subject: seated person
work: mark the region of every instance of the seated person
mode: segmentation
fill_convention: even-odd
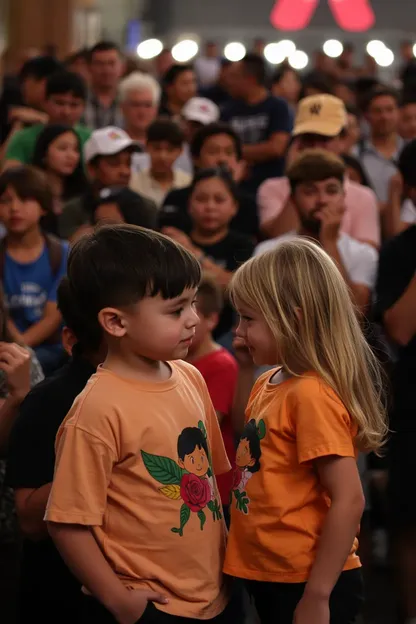
[[[64,320],[63,341],[72,358],[52,376],[29,393],[21,408],[10,438],[8,451],[7,484],[14,489],[17,515],[23,537],[19,597],[19,624],[34,618],[48,624],[54,623],[58,612],[60,624],[75,624],[81,621],[82,594],[80,584],[71,573],[63,561],[48,534],[44,516],[53,477],[55,460],[55,440],[58,430],[76,397],[82,391],[91,375],[95,373],[96,368],[105,358],[105,350],[102,344],[102,335],[99,325],[90,327],[80,316],[71,296],[68,280],[65,276],[59,286],[57,296],[58,306]]]
[[[151,124],[147,130],[146,148],[150,158],[150,166],[132,174],[130,188],[155,202],[158,207],[162,205],[166,196],[171,190],[188,186],[191,181],[191,176],[179,169],[174,168],[174,164],[182,152],[184,141],[184,134],[177,123],[168,119],[158,119]]]
[[[191,153],[196,171],[219,166],[228,169],[237,185],[240,181],[244,170],[244,164],[242,160],[242,144],[237,134],[229,125],[222,123],[212,123],[198,131],[191,144]],[[165,199],[160,213],[160,226],[171,225],[187,233],[191,230],[192,222],[187,210],[192,186],[170,192]],[[254,196],[244,191],[238,186],[237,188],[238,208],[237,213],[233,219],[231,226],[234,231],[247,235],[255,239],[258,237],[258,223],[257,208]]]
[[[232,230],[230,224],[237,211],[238,202],[237,188],[231,177],[221,169],[202,170],[196,175],[192,185],[188,211],[192,221],[192,226],[189,236],[175,227],[168,226],[163,228],[162,232],[169,236],[192,252],[199,261],[203,270],[212,274],[217,282],[225,291],[231,279],[233,271],[237,269],[239,265],[249,259],[253,253],[254,245],[250,238]],[[234,315],[230,304],[226,303],[222,312],[218,325],[214,331],[214,337],[219,340],[227,340],[233,325]]]
[[[195,330],[195,334],[188,352],[187,361],[197,368],[204,378],[220,423],[225,448],[231,465],[235,468],[235,456],[234,431],[232,419],[232,410],[238,375],[238,366],[236,361],[230,353],[215,342],[212,334],[218,324],[223,305],[223,296],[221,290],[213,278],[206,273],[202,278],[198,290],[196,307],[200,321]],[[229,518],[228,510],[233,479],[233,471],[217,477],[217,482],[225,514]]]
[[[47,80],[45,98],[43,108],[48,118],[48,124],[63,124],[73,127],[77,134],[82,146],[87,141],[91,133],[86,127],[79,125],[85,106],[87,91],[85,83],[80,76],[71,72],[61,71],[54,74]],[[5,156],[5,167],[13,166],[17,164],[32,164],[36,142],[44,127],[43,123],[38,123],[15,133],[9,140]]]
[[[76,242],[82,235],[92,232],[96,225],[125,223],[139,226],[155,230],[157,225],[157,214],[155,210],[144,202],[142,197],[133,191],[127,188],[115,189],[103,189],[92,207],[90,218],[90,225],[83,225],[71,238],[72,243]]]
[[[64,358],[60,335],[61,317],[56,305],[56,293],[59,282],[66,271],[68,245],[42,230],[42,222],[53,213],[53,198],[43,173],[31,167],[19,167],[7,170],[0,176],[0,218],[6,229],[6,236],[2,243],[0,262],[5,294],[10,315],[9,330],[12,339],[16,342],[33,348],[46,376],[54,371]]]
[[[361,311],[365,312],[370,302],[377,275],[378,253],[371,245],[358,241],[340,230],[345,211],[345,190],[344,186],[345,166],[340,158],[323,150],[307,150],[296,159],[288,169],[287,174],[291,190],[291,198],[299,219],[299,226],[296,230],[260,244],[255,251],[257,255],[295,236],[307,236],[319,242],[338,267],[350,289],[354,302]]]
[[[32,164],[38,168],[44,170],[54,197],[54,212],[57,216],[63,211],[63,207],[66,202],[83,194],[88,189],[88,183],[83,165],[81,156],[82,150],[79,137],[73,127],[60,124],[46,125],[40,134],[36,143]]]
[[[319,148],[338,155],[344,152],[343,131],[347,124],[347,114],[343,102],[333,96],[324,94],[307,97],[300,101],[293,132],[294,140],[290,149],[291,158],[306,149]],[[291,200],[290,185],[287,177],[269,179],[264,182],[259,189],[257,197],[261,229],[266,237],[272,238],[297,228],[300,224],[297,212]],[[345,212],[342,223],[342,231],[355,239],[367,242],[377,247],[380,241],[379,211],[376,197],[373,191],[347,179],[345,183]]]
[[[128,188],[131,176],[131,166],[132,154],[140,149],[123,130],[113,127],[107,127],[93,132],[84,149],[84,160],[86,164],[90,181],[89,190],[82,196],[66,203],[58,221],[58,230],[61,238],[70,239],[82,226],[90,225],[91,213],[91,208],[99,197],[102,190],[106,188]],[[148,210],[153,210],[156,214],[156,205],[150,200],[142,198],[143,203]]]

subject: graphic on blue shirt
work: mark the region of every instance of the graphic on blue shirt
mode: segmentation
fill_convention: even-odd
[[[11,318],[20,332],[24,332],[30,327],[41,320],[47,302],[56,302],[57,294],[57,289],[62,278],[66,273],[68,253],[68,244],[62,242],[62,261],[58,272],[54,276],[46,243],[42,253],[37,260],[29,263],[21,263],[14,260],[6,252],[4,272],[4,290],[8,309]]]

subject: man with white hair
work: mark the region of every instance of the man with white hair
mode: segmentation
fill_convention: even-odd
[[[159,83],[150,75],[139,72],[134,72],[120,82],[119,91],[119,96],[120,106],[124,119],[124,129],[133,141],[145,147],[147,129],[157,116],[160,102],[161,90]]]

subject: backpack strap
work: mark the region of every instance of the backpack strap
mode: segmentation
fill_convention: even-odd
[[[61,267],[63,255],[63,251],[62,244],[61,240],[54,235],[49,233],[44,233],[46,246],[49,254],[49,259],[52,273],[55,278],[57,276]],[[0,260],[0,269],[1,267],[1,258]]]
[[[0,280],[3,281],[4,275],[5,264],[6,256],[6,240],[4,237],[0,242]]]

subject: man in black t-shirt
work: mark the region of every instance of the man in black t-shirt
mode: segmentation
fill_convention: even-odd
[[[248,172],[244,182],[244,187],[251,192],[255,193],[262,182],[269,178],[278,177],[284,174],[285,156],[292,129],[292,115],[285,100],[272,96],[265,87],[266,77],[266,67],[264,59],[254,54],[247,54],[242,60],[234,64],[230,70],[229,81],[229,90],[235,99],[224,108],[221,115],[221,119],[230,124],[240,137],[243,143],[243,157],[249,166]]]
[[[199,130],[191,144],[191,153],[196,171],[221,166],[229,171],[237,185],[238,210],[231,223],[231,230],[249,236],[255,240],[259,237],[259,226],[255,196],[242,190],[238,184],[244,169],[244,164],[242,160],[242,144],[237,134],[229,125],[222,123],[212,123]],[[188,234],[192,227],[192,221],[188,213],[188,205],[191,192],[191,186],[185,188],[173,190],[166,197],[160,212],[159,221],[161,227],[172,226]]]
[[[65,565],[48,534],[46,524],[43,519],[53,477],[55,461],[55,440],[58,429],[69,411],[75,398],[79,395],[105,355],[101,346],[101,332],[98,327],[87,327],[73,308],[66,277],[58,289],[58,305],[67,325],[64,331],[64,337],[69,345],[74,344],[71,361],[53,376],[36,386],[27,396],[21,407],[19,415],[12,432],[8,451],[7,484],[14,489],[16,506],[19,523],[25,538],[23,546],[19,603],[19,624],[37,620],[45,624],[74,624],[80,622],[81,586]]]
[[[416,474],[416,294],[416,225],[412,225],[387,243],[380,254],[376,302],[376,314],[382,322],[387,335],[397,347],[397,359],[392,376],[392,405],[390,417],[389,464],[389,504],[393,542],[393,552],[398,573],[404,612],[409,622],[416,620],[416,567],[406,562],[416,561],[416,496],[414,492],[414,481]],[[406,195],[416,205],[416,179],[414,163],[416,158],[416,141],[412,141],[403,151],[399,163],[399,168],[403,178]]]

